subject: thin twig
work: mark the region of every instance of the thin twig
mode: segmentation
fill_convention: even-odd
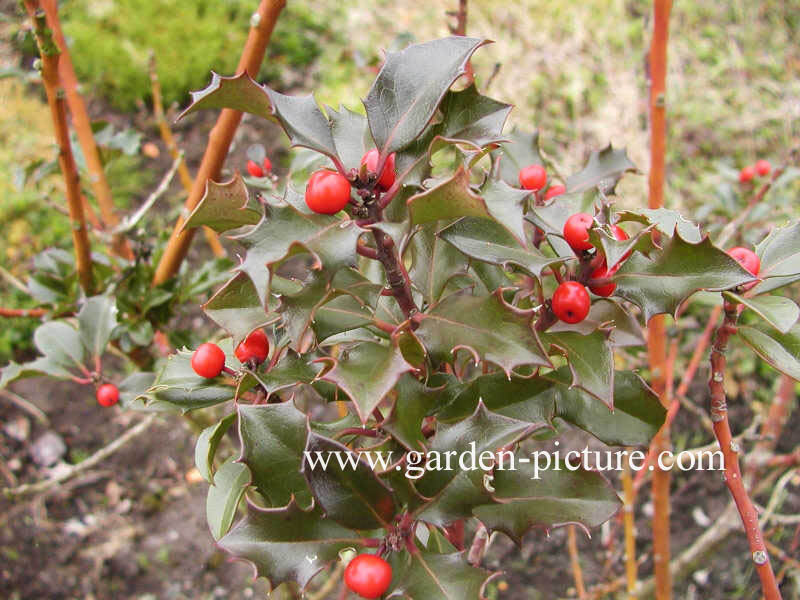
[[[46,93],[53,123],[56,140],[59,147],[59,164],[65,180],[65,189],[70,217],[70,222],[76,257],[76,268],[81,287],[88,296],[94,291],[91,252],[81,197],[78,169],[71,149],[64,94],[59,82],[59,50],[53,39],[51,30],[47,26],[45,13],[41,10],[39,0],[25,0],[26,7],[32,16],[34,31],[40,53],[42,80]]]
[[[623,491],[623,515],[625,550],[625,559],[626,581],[629,600],[637,600],[634,592],[637,582],[636,540],[635,521],[634,514],[636,495],[628,461],[624,461],[624,469],[621,476]]]
[[[568,538],[567,542],[570,562],[577,594],[580,600],[584,600],[587,598],[582,571],[579,560],[579,556],[574,525],[569,525],[567,533]]]
[[[329,594],[333,591],[342,576],[344,569],[343,562],[339,561],[323,585],[315,592],[306,595],[306,600],[325,600]]]
[[[4,308],[0,307],[0,317],[13,318],[38,318],[44,316],[48,312],[42,308],[18,309]]]
[[[51,478],[34,483],[3,490],[4,494],[11,498],[17,498],[28,495],[44,492],[95,466],[113,454],[129,442],[148,430],[156,418],[157,414],[151,414],[136,425],[129,429],[119,437],[78,464],[73,465]]]
[[[46,426],[49,425],[49,419],[44,411],[43,411],[31,402],[19,395],[9,390],[0,387],[0,394],[6,398],[17,407],[34,417],[37,421]]]

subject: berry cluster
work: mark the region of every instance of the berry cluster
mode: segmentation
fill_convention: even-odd
[[[360,163],[361,167],[359,174],[352,173],[352,179],[349,179],[339,172],[324,169],[314,172],[307,183],[305,194],[305,200],[309,209],[316,213],[332,215],[344,209],[351,200],[351,186],[372,185],[384,191],[392,187],[396,179],[395,160],[395,153],[390,154],[385,161],[382,171],[378,174],[380,153],[376,148],[364,153]]]
[[[253,177],[262,178],[271,173],[272,169],[272,165],[271,160],[267,157],[265,157],[261,166],[256,162],[252,160],[248,160],[246,166],[248,173]]]
[[[199,346],[192,355],[191,366],[195,373],[204,378],[213,378],[219,376],[225,369],[225,353],[219,346],[213,343],[207,342]],[[254,367],[264,362],[268,356],[270,347],[268,338],[263,330],[257,329],[251,333],[236,347],[234,354],[241,363]]]
[[[770,162],[764,159],[760,159],[753,165],[746,166],[740,170],[739,177],[739,181],[742,183],[749,183],[757,176],[766,176],[771,172],[772,168]]]

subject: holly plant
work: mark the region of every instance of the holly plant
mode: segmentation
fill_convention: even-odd
[[[799,377],[797,305],[774,292],[800,278],[800,223],[776,229],[754,249],[730,255],[679,214],[667,209],[615,210],[617,182],[637,169],[623,150],[608,147],[592,154],[583,169],[559,182],[539,152],[537,135],[503,129],[512,106],[482,95],[473,84],[457,87],[468,61],[485,40],[452,36],[389,53],[359,112],[318,106],[313,97],[287,96],[254,82],[247,74],[214,78],[184,113],[229,107],[279,124],[298,151],[286,182],[260,177],[212,183],[184,226],[208,226],[240,244],[240,264],[203,309],[225,332],[221,340],[171,355],[159,373],[132,375],[120,403],[133,409],[190,411],[225,404],[226,415],[199,435],[195,458],[199,471],[209,482],[207,521],[221,549],[248,562],[275,587],[286,582],[304,589],[318,572],[342,557],[356,553],[345,574],[345,583],[363,598],[480,599],[492,574],[481,566],[481,540],[465,544],[463,531],[501,532],[519,544],[528,531],[572,523],[591,530],[612,517],[622,505],[613,488],[601,474],[556,460],[545,470],[529,456],[538,448],[552,448],[556,436],[565,444],[581,429],[607,446],[646,447],[666,418],[663,404],[633,367],[645,343],[641,326],[655,315],[677,313],[688,298],[703,290],[747,310],[741,338],[774,367]],[[227,433],[238,437],[239,451],[217,456]]]

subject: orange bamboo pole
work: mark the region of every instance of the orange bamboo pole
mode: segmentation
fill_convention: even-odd
[[[663,207],[666,145],[666,87],[667,49],[671,0],[654,0],[654,26],[649,55],[650,89],[649,103],[651,131],[651,162],[649,176],[649,194],[648,203],[650,208]],[[654,566],[656,585],[656,600],[672,600],[672,583],[669,565],[671,556],[670,545],[670,473],[657,468],[653,473],[652,489],[654,510],[652,523]],[[666,372],[666,355],[665,315],[658,315],[648,322],[648,354],[652,376],[653,388],[664,406],[668,407]],[[656,435],[651,445],[656,455],[669,447],[669,430],[665,429]]]
[[[65,94],[60,86],[58,65],[60,56],[59,49],[53,40],[52,33],[46,24],[46,14],[41,10],[39,0],[25,0],[25,5],[32,17],[34,32],[40,52],[42,80],[45,90],[53,122],[55,136],[59,149],[59,164],[65,180],[65,189],[76,259],[76,267],[80,284],[86,295],[92,294],[94,288],[90,247],[81,197],[78,169],[71,149],[66,116]]]
[[[83,99],[79,91],[79,86],[67,44],[61,29],[56,0],[40,0],[40,4],[45,13],[48,25],[60,51],[59,74],[61,85],[64,91],[75,131],[84,156],[89,174],[89,183],[96,197],[104,227],[113,228],[120,222],[114,208],[112,194],[95,141],[91,126],[91,122]],[[131,260],[134,256],[126,238],[122,235],[115,235],[112,239],[112,250],[121,257]]]
[[[197,205],[202,198],[208,181],[218,178],[232,141],[242,117],[242,112],[230,109],[223,109],[214,127],[209,135],[209,141],[199,169],[184,207],[184,214],[188,215]],[[246,71],[253,77],[257,74],[277,19],[287,0],[261,0],[258,8],[251,21],[251,29],[237,69],[237,74]],[[194,235],[194,228],[183,231],[184,215],[178,218],[169,241],[155,272],[153,284],[158,285],[165,282],[176,274],[187,253]]]
[[[180,151],[164,112],[160,82],[157,71],[155,54],[151,54],[150,61],[150,75],[155,119],[157,123],[163,141],[173,159],[177,159]],[[215,231],[204,225],[203,230],[206,239],[215,257],[225,257],[226,253]],[[185,161],[181,161],[178,167],[178,174],[185,191],[190,195],[193,184],[193,179]]]

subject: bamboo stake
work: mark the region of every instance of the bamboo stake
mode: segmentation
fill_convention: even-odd
[[[58,47],[53,41],[52,33],[47,26],[45,13],[41,10],[39,0],[25,0],[25,5],[32,17],[34,32],[40,52],[42,78],[53,122],[56,140],[59,147],[59,164],[65,180],[67,202],[76,257],[76,267],[80,284],[86,294],[90,295],[94,289],[90,247],[81,198],[78,170],[71,148],[66,117],[65,94],[60,86],[58,65],[60,55]]]
[[[218,178],[235,133],[242,117],[242,112],[230,109],[223,109],[214,127],[210,133],[207,147],[190,193],[185,203],[183,214],[178,218],[169,241],[155,272],[153,284],[158,285],[165,282],[176,274],[187,253],[194,235],[194,229],[182,231],[185,218],[197,205],[202,198],[206,188],[207,181]],[[256,75],[263,59],[266,48],[278,17],[287,0],[261,0],[257,12],[251,17],[251,29],[237,69],[237,74],[246,71],[252,76]]]
[[[174,137],[164,112],[160,82],[158,77],[155,54],[151,52],[149,63],[154,116],[158,126],[163,141],[173,159],[177,159],[180,154],[180,150]],[[219,240],[217,234],[210,228],[204,225],[203,230],[206,239],[215,257],[226,257],[226,252]],[[178,174],[185,191],[190,195],[193,185],[193,180],[185,161],[181,161],[178,167]]]
[[[56,0],[40,0],[40,4],[45,13],[50,30],[60,51],[60,58],[58,66],[58,72],[72,119],[73,125],[86,161],[90,184],[97,200],[104,228],[114,228],[120,221],[114,209],[112,192],[106,177],[101,158],[92,132],[91,123],[84,101],[79,91],[79,86],[67,44],[61,29]],[[135,258],[125,236],[117,235],[112,238],[112,248],[116,254],[129,260]]]

